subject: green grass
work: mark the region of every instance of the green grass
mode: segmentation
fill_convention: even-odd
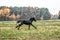
[[[28,26],[26,25],[22,25],[24,26],[19,29],[21,30],[17,30],[16,27],[15,29],[16,23],[15,21],[4,21],[0,22],[0,28],[1,26],[0,31],[0,40],[60,40],[60,21],[56,20],[58,21],[51,21],[47,20],[46,22],[46,20],[44,21],[40,20],[42,21],[33,22],[33,26],[34,24],[37,28],[37,30],[35,29],[31,26],[31,28],[32,29],[28,30]],[[9,30],[9,28],[10,28],[10,29]]]

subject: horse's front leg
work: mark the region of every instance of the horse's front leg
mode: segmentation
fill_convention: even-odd
[[[36,29],[37,29],[32,23],[31,25]]]
[[[28,30],[30,30],[30,26],[29,24]]]

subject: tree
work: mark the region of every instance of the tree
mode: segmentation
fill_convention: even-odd
[[[15,17],[17,17],[17,19],[28,19],[32,17],[35,16],[37,20],[37,19],[40,20],[42,17],[43,19],[50,19],[51,16],[51,14],[50,14],[49,10],[47,8],[38,8],[38,7],[6,7],[6,6],[2,6],[2,7],[0,7],[0,21],[2,17],[2,20],[8,20],[9,17],[11,20],[13,20],[13,18],[15,19]],[[12,17],[14,17],[12,18]],[[13,14],[14,13],[14,14]],[[11,18],[12,18],[12,19]]]
[[[10,13],[10,9],[8,7],[4,6],[1,7],[1,9],[0,9],[0,15],[1,17],[0,18],[2,18],[3,20],[7,20],[8,17],[7,16],[9,16]],[[0,19],[1,20],[1,19]]]
[[[46,7],[45,12],[43,16],[43,19],[47,20],[51,18],[51,15],[47,8]]]

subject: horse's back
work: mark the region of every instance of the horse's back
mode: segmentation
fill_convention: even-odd
[[[29,21],[27,19],[21,19],[16,22],[20,22]]]

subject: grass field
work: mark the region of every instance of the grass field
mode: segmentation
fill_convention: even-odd
[[[27,25],[23,25],[20,29],[21,30],[17,30],[15,27],[16,25],[16,21],[0,21],[0,40],[60,40],[60,21],[58,20],[46,20],[48,21],[44,20],[44,22],[42,19],[41,21],[33,22],[33,26],[34,24],[37,28],[38,29],[34,29],[31,25],[31,29],[29,30],[28,31],[28,26]]]

